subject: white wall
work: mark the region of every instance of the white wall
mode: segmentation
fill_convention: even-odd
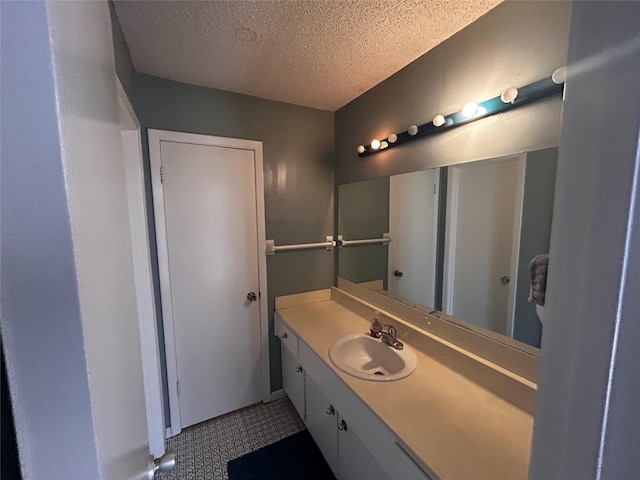
[[[23,474],[26,479],[85,478],[126,479],[140,477],[149,456],[124,168],[122,159],[109,10],[106,2],[2,2],[2,330],[12,394]]]
[[[1,260],[2,334],[24,479],[53,478],[92,478],[98,468],[80,314],[74,258],[57,126],[56,110],[45,4],[41,2],[2,2],[0,6],[2,45],[1,67],[2,81]]]
[[[549,275],[530,473],[530,479],[627,479],[640,477],[640,348],[640,197],[640,151],[638,143],[640,127],[640,36],[640,2],[574,2],[569,53],[570,68],[565,93],[563,128],[560,148],[550,251]]]

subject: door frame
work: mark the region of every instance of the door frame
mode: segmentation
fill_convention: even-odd
[[[164,201],[164,194],[161,176],[161,142],[166,141],[253,151],[254,157],[257,228],[259,299],[262,389],[263,403],[271,400],[269,357],[267,277],[266,270],[266,255],[263,247],[266,238],[265,229],[263,154],[262,142],[258,141],[153,129],[148,129],[148,137],[154,207],[163,322],[171,425],[167,429],[168,436],[178,435],[182,428],[178,390],[178,375],[173,310],[170,282]]]
[[[124,166],[125,170],[127,194],[136,295],[145,399],[150,452],[154,458],[160,458],[165,452],[164,413],[160,354],[159,350],[157,324],[152,275],[149,237],[147,227],[147,215],[140,131],[140,126],[137,116],[119,79],[116,76],[116,86],[120,119]]]
[[[507,307],[508,316],[505,334],[513,339],[517,285],[518,262],[522,222],[522,213],[526,167],[526,153],[516,154],[512,155],[467,163],[458,164],[449,166],[446,206],[445,233],[443,293],[443,302],[442,309],[447,315],[452,315],[455,275],[454,270],[456,245],[458,209],[459,175],[462,168],[517,160],[518,168],[514,210],[513,241],[511,252],[509,292]]]

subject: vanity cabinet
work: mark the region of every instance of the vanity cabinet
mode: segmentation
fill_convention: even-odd
[[[283,347],[282,352],[282,376],[283,388],[301,418],[305,418],[306,413],[305,390],[305,378],[304,371],[297,358],[287,349]]]
[[[330,400],[311,378],[307,375],[305,385],[307,398],[305,424],[335,475],[340,480],[367,480],[371,479],[382,480],[388,478],[376,459],[370,452],[364,443],[358,436],[348,422],[333,405]]]
[[[282,376],[283,388],[301,418],[304,419],[306,414],[305,409],[306,405],[305,398],[305,379],[304,370],[298,359],[298,355],[299,341],[296,335],[291,332],[282,322],[278,321],[275,324],[275,334],[280,338],[281,343]]]
[[[376,458],[370,451],[365,443],[347,420],[338,413],[338,445],[337,447],[339,475],[336,476],[340,480],[393,480],[387,474]]]
[[[381,480],[392,479],[415,480],[437,480],[436,476],[429,476],[417,460],[413,458],[395,437],[392,431],[371,412],[369,408],[317,354],[301,340],[295,337],[295,345],[298,357],[293,357],[292,350],[283,341],[283,386],[338,480]],[[284,341],[290,341],[293,334],[276,315],[275,322],[277,335]],[[298,391],[302,384],[302,394]],[[302,402],[302,407],[295,405]],[[299,376],[303,378],[300,384]],[[287,333],[286,338],[281,335]]]
[[[305,386],[307,395],[305,424],[325,458],[335,476],[339,479],[338,470],[338,412],[324,393],[311,378],[307,378]]]

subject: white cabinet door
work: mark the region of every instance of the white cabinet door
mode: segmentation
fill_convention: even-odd
[[[334,474],[338,478],[338,472],[337,417],[338,413],[327,397],[308,375],[305,379],[306,397],[306,418],[305,422],[308,429]]]
[[[377,460],[362,441],[356,434],[353,429],[349,427],[348,421],[338,414],[338,478],[341,480],[385,480],[390,478]]]
[[[291,352],[289,349],[282,346],[282,363],[283,387],[288,396],[301,418],[305,420],[305,379],[304,372],[296,357]]]

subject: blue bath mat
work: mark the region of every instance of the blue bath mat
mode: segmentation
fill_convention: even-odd
[[[228,467],[229,480],[335,480],[334,475],[308,431],[308,429],[285,438],[275,443],[228,462]]]

